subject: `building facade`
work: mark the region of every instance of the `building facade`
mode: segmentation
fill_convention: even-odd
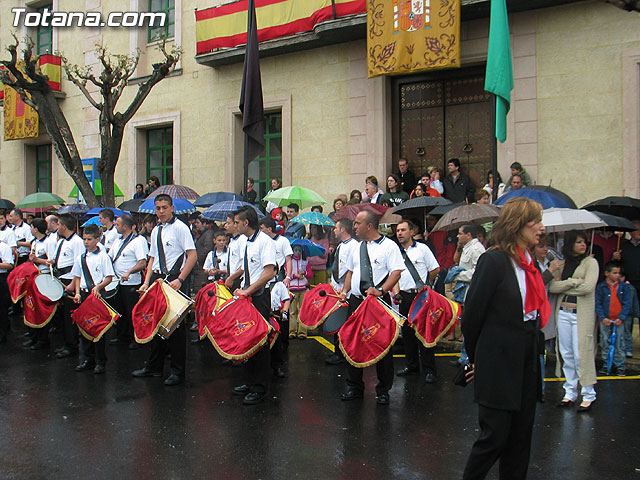
[[[258,180],[258,192],[265,193],[270,177],[281,177],[285,185],[309,186],[329,202],[339,194],[363,188],[366,175],[376,175],[380,181],[397,168],[398,158],[405,157],[418,175],[431,164],[444,169],[447,158],[458,157],[481,188],[488,169],[497,168],[506,181],[512,161],[520,162],[538,184],[549,184],[569,194],[579,205],[609,195],[640,196],[640,13],[625,11],[599,1],[571,2],[508,2],[515,83],[505,144],[497,143],[493,135],[494,110],[492,97],[483,90],[489,25],[488,2],[462,1],[461,68],[393,77],[367,78],[365,27],[365,13],[320,25],[329,31],[332,41],[306,44],[299,39],[270,40],[261,44],[261,68],[267,130],[265,154],[250,165],[249,175]],[[152,28],[54,28],[12,27],[12,7],[108,13],[112,11],[167,11],[171,20],[165,33],[185,51],[176,71],[157,85],[128,125],[116,174],[116,182],[129,199],[138,183],[145,183],[150,175],[158,176],[162,183],[186,184],[201,194],[216,191],[242,191],[242,122],[238,106],[243,67],[240,49],[196,54],[195,11],[226,3],[219,0],[118,0],[32,1],[18,0],[0,3],[0,50],[5,53],[13,32],[32,35],[42,52],[62,52],[73,64],[96,65],[95,43],[102,43],[113,53],[141,51],[138,69],[120,102],[123,110],[160,55]],[[50,190],[66,198],[74,184],[56,159],[43,126],[37,139],[0,141],[0,197],[15,201],[38,190]],[[99,157],[98,112],[62,74],[60,100],[83,158]]]

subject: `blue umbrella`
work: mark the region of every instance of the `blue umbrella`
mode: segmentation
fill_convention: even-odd
[[[105,208],[112,211],[113,212],[115,217],[118,217],[122,215],[129,215],[129,213],[119,209],[111,207],[95,207],[86,212],[86,216],[95,216],[99,215],[100,211],[104,210]]]
[[[102,227],[98,216],[94,216],[81,225],[83,228],[89,225],[97,225],[101,227]]]
[[[566,201],[555,194],[531,188],[523,188],[518,190],[513,190],[499,197],[494,203],[494,205],[503,206],[510,198],[519,197],[524,197],[538,202],[542,205],[543,209],[554,208],[570,208]]]
[[[292,247],[295,246],[300,246],[303,250],[307,257],[314,256],[322,256],[325,252],[325,248],[322,246],[308,239],[293,239],[289,238]]]
[[[609,346],[606,366],[607,370],[607,374],[610,374],[613,365],[615,354],[617,336],[617,332],[616,325],[612,323],[612,332],[609,339]]]
[[[186,213],[191,213],[197,210],[192,203],[185,199],[173,198],[174,213],[178,215]],[[141,204],[138,210],[139,213],[148,213],[155,214],[155,198],[148,198]]]
[[[291,221],[295,223],[308,224],[312,224],[326,226],[334,226],[335,222],[329,217],[318,212],[308,212],[295,216]]]
[[[238,194],[227,192],[212,192],[206,194],[202,196],[194,202],[194,205],[198,207],[209,207],[218,203],[225,201],[242,201],[243,197]]]
[[[202,214],[203,217],[210,220],[219,221],[226,221],[228,214],[232,213],[244,206],[249,206],[255,209],[260,219],[265,216],[253,205],[246,202],[235,200],[223,201],[215,204],[205,210]]]

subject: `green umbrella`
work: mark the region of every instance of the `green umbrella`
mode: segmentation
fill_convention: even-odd
[[[40,192],[28,195],[21,200],[16,206],[18,208],[42,208],[51,206],[56,205],[60,205],[64,204],[64,200],[60,197],[52,193],[44,192]]]
[[[94,183],[95,183],[94,191],[97,196],[102,196],[102,185],[100,179],[96,179]],[[114,181],[114,197],[123,197],[125,196]],[[78,187],[74,186],[72,190],[69,194],[69,198],[78,198]]]
[[[303,187],[295,186],[291,186],[287,187],[283,187],[270,193],[264,197],[264,201],[269,201],[275,203],[279,206],[286,206],[292,203],[297,204],[300,208],[304,208],[316,205],[321,205],[327,203],[321,196],[312,190]]]

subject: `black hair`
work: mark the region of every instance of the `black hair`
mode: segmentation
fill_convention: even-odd
[[[341,219],[337,220],[336,225],[340,225],[350,236],[353,236],[353,223],[350,219],[346,218],[339,218]]]
[[[168,202],[171,206],[173,205],[173,201],[171,197],[169,195],[165,194],[160,194],[156,196],[154,200],[154,204],[156,204],[160,201],[164,201]]]
[[[458,168],[460,168],[461,164],[460,165],[460,160],[457,158],[450,158],[447,162],[447,164],[452,163]]]
[[[74,217],[72,215],[68,214],[62,214],[59,218],[59,224],[63,225],[68,229],[72,231],[75,231],[76,221]]]
[[[292,203],[288,205],[287,204],[287,208],[289,208],[293,209],[296,213],[299,212],[300,208],[296,203]]]
[[[494,180],[494,185],[498,185],[503,182],[500,174],[498,170],[494,170],[492,169],[487,172],[486,182],[488,185],[489,181],[489,176],[493,174]]]
[[[270,230],[275,233],[276,231],[276,223],[274,219],[270,217],[266,216],[264,218],[260,219],[259,224]]]
[[[371,224],[376,230],[379,228],[379,218],[375,213],[370,210],[366,209],[363,209],[365,210],[361,210],[366,213],[365,221],[367,224]]]
[[[604,271],[607,272],[611,272],[613,268],[619,268],[620,270],[621,275],[623,275],[623,269],[621,263],[620,263],[616,261],[608,261],[604,266]]]
[[[404,218],[398,223],[400,224],[405,223],[407,224],[410,231],[418,231],[418,227],[417,226],[414,222],[409,219],[404,219]]]
[[[106,209],[102,209],[99,213],[99,216],[106,218],[110,221],[113,222],[114,220],[114,212],[111,210],[107,208],[104,208]]]
[[[23,218],[23,214],[22,210],[18,208],[14,208],[12,211],[14,215],[18,216],[22,221]]]
[[[259,230],[259,225],[258,216],[255,209],[252,207],[247,206],[243,206],[234,212],[234,218],[238,217],[240,221],[248,220],[248,225],[251,229],[255,230]]]
[[[31,226],[35,228],[38,232],[42,234],[46,234],[47,230],[47,223],[44,219],[40,218],[34,218],[31,223]]]
[[[123,223],[129,227],[129,228],[133,228],[136,224],[136,223],[132,216],[128,215],[123,215],[119,217],[122,223]]]
[[[99,239],[101,235],[101,233],[100,229],[97,225],[93,224],[86,226],[83,231],[83,235],[88,235],[94,238],[95,239]]]
[[[473,238],[477,238],[478,232],[478,230],[476,226],[472,224],[468,223],[463,225],[459,227],[465,235],[467,234],[471,234]]]
[[[510,168],[515,169],[519,171],[521,171],[523,170],[522,165],[518,162],[513,162],[510,166]]]

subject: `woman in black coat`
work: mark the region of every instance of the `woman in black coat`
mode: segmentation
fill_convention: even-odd
[[[462,479],[483,479],[497,460],[499,460],[500,479],[525,479],[528,467],[536,400],[540,395],[540,383],[538,353],[538,327],[547,323],[550,309],[541,275],[528,250],[537,244],[544,231],[542,223],[542,207],[539,203],[521,197],[512,199],[505,204],[493,228],[492,239],[495,246],[480,257],[466,297],[462,328],[470,361],[474,368],[471,376],[475,385],[475,400],[479,406],[480,437],[474,443]]]

